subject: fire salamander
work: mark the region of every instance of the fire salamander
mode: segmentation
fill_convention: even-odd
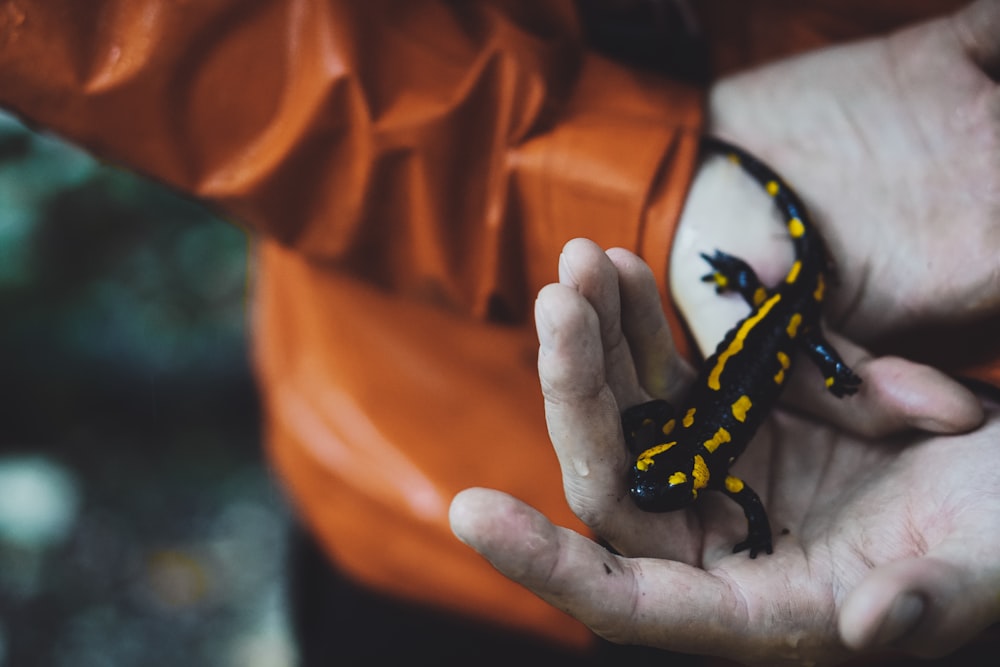
[[[737,292],[752,308],[752,312],[733,328],[706,361],[682,410],[659,399],[629,408],[622,415],[623,432],[635,461],[629,477],[629,494],[640,509],[652,512],[674,511],[690,506],[704,489],[720,491],[741,506],[748,522],[748,537],[734,546],[733,554],[747,549],[752,559],[760,552],[772,553],[772,538],[768,518],[760,497],[743,481],[730,473],[729,468],[742,453],[786,384],[796,349],[805,353],[822,371],[827,389],[838,398],[856,393],[861,382],[822,335],[820,327],[821,307],[831,272],[824,243],[813,227],[801,199],[773,170],[743,150],[715,138],[704,139],[704,151],[720,153],[739,165],[768,192],[782,215],[796,255],[782,285],[767,289],[744,261],[718,250],[712,255],[702,255],[713,270],[702,279],[714,284],[718,293]]]

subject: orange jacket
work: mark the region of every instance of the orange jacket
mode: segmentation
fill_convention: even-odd
[[[588,50],[571,0],[447,2],[440,0],[284,0],[264,3],[245,0],[90,0],[26,0],[0,8],[0,104],[92,150],[205,200],[258,234],[253,336],[270,456],[298,509],[338,567],[373,588],[582,646],[590,636],[583,627],[507,580],[450,534],[447,507],[456,491],[475,485],[504,489],[538,508],[559,523],[583,530],[566,506],[543,418],[530,313],[536,290],[553,279],[560,246],[574,235],[639,251],[663,282],[672,234],[693,168],[702,115],[701,91],[620,66]],[[957,2],[706,0],[697,4],[722,70],[895,26]]]

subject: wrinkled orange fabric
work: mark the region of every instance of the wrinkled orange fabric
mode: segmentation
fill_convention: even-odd
[[[584,530],[566,506],[543,418],[530,313],[536,290],[553,280],[560,246],[575,235],[640,251],[663,284],[673,231],[694,166],[702,116],[701,91],[618,65],[588,50],[570,0],[449,2],[439,1],[241,0],[10,0],[0,3],[0,105],[95,152],[200,198],[253,230],[258,237],[252,332],[270,456],[302,517],[340,569],[375,589],[582,647],[591,636],[584,627],[508,581],[451,535],[446,511],[453,493],[473,485],[503,488],[565,525]],[[722,70],[889,28],[955,2],[755,2],[707,0],[698,5]]]

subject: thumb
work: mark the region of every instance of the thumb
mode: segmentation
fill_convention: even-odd
[[[591,540],[570,530],[553,525],[544,515],[518,500],[502,492],[480,488],[472,488],[461,492],[452,500],[449,516],[452,529],[458,538],[488,560],[502,574],[526,587],[554,606],[582,620],[601,635],[600,622],[587,608],[601,609],[609,618],[627,615],[627,609],[613,604],[621,596],[608,594],[605,589],[612,573],[620,573],[622,569],[616,556]]]
[[[861,650],[890,647],[924,658],[942,656],[960,647],[996,620],[999,611],[995,585],[985,585],[968,569],[939,558],[925,556],[918,558],[896,562],[876,568],[846,597],[839,616],[839,631],[845,644],[855,650]]]
[[[845,363],[864,379],[857,397],[839,399],[829,394],[815,370],[804,360],[792,377],[784,400],[789,404],[850,431],[871,438],[877,438],[911,428],[933,433],[952,434],[972,430],[984,421],[984,413],[980,401],[970,390],[937,369],[898,357],[873,357],[870,352],[834,332],[827,332],[828,339],[841,354]]]
[[[633,559],[617,556],[584,536],[552,524],[542,514],[505,493],[473,487],[456,495],[450,509],[451,527],[456,536],[491,562],[502,574],[524,586],[544,600],[583,622],[598,635],[617,643],[638,644],[688,653],[747,657],[754,638],[746,629],[745,604],[736,598],[733,588],[705,571],[669,560]]]

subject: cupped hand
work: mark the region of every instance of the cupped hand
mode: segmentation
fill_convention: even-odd
[[[777,169],[801,194],[837,260],[840,286],[830,297],[830,319],[834,328],[863,343],[921,325],[966,323],[1000,314],[1000,63],[1000,0],[978,0],[954,15],[917,25],[885,37],[809,53],[717,82],[709,93],[707,130],[746,147]],[[712,174],[701,187],[696,182],[688,212],[673,250],[672,288],[686,313],[697,306],[700,293],[689,288],[703,268],[693,247],[724,240],[763,274],[774,277],[784,270],[773,261],[789,252],[787,241],[768,214],[768,203],[734,191],[736,177]],[[714,341],[723,323],[702,335]],[[731,213],[710,214],[728,201]],[[695,195],[719,202],[694,201]]]
[[[959,437],[911,433],[875,443],[811,419],[781,411],[772,415],[734,468],[764,499],[776,537],[773,554],[750,559],[730,550],[745,535],[746,523],[737,506],[718,494],[704,493],[693,510],[653,515],[635,509],[624,487],[629,461],[619,423],[621,410],[651,396],[676,399],[691,378],[690,371],[675,358],[651,273],[637,257],[620,249],[605,253],[589,242],[577,240],[565,247],[560,268],[561,282],[541,290],[535,313],[540,341],[539,367],[550,433],[562,470],[566,497],[576,513],[613,551],[569,530],[557,527],[522,502],[496,491],[475,488],[458,495],[451,508],[453,531],[506,574],[610,640],[728,658],[750,664],[835,664],[857,652],[888,646],[926,657],[953,650],[1000,617],[1000,568],[995,557],[1000,544],[1000,448],[1000,413],[991,408],[985,427]]]
[[[787,400],[799,408],[860,433],[874,437],[907,426],[938,432],[956,432],[979,425],[982,416],[969,393],[937,371],[896,358],[873,359],[865,347],[923,326],[974,326],[976,321],[1000,316],[1000,0],[978,0],[959,13],[880,38],[806,54],[720,81],[710,90],[708,130],[745,147],[773,166],[803,197],[836,262],[836,286],[827,292],[827,321],[844,337],[830,336],[846,360],[866,379],[869,395],[889,393],[891,401],[911,403],[903,412],[865,421],[859,430],[855,405],[826,396],[822,387],[796,376]],[[699,254],[721,249],[747,260],[768,286],[779,282],[791,261],[791,246],[767,196],[738,168],[722,159],[708,159],[696,174],[672,249],[670,280],[673,299],[702,350],[710,350],[746,309],[740,299],[721,299],[698,282],[707,269]],[[932,420],[919,417],[928,401],[953,407]]]

